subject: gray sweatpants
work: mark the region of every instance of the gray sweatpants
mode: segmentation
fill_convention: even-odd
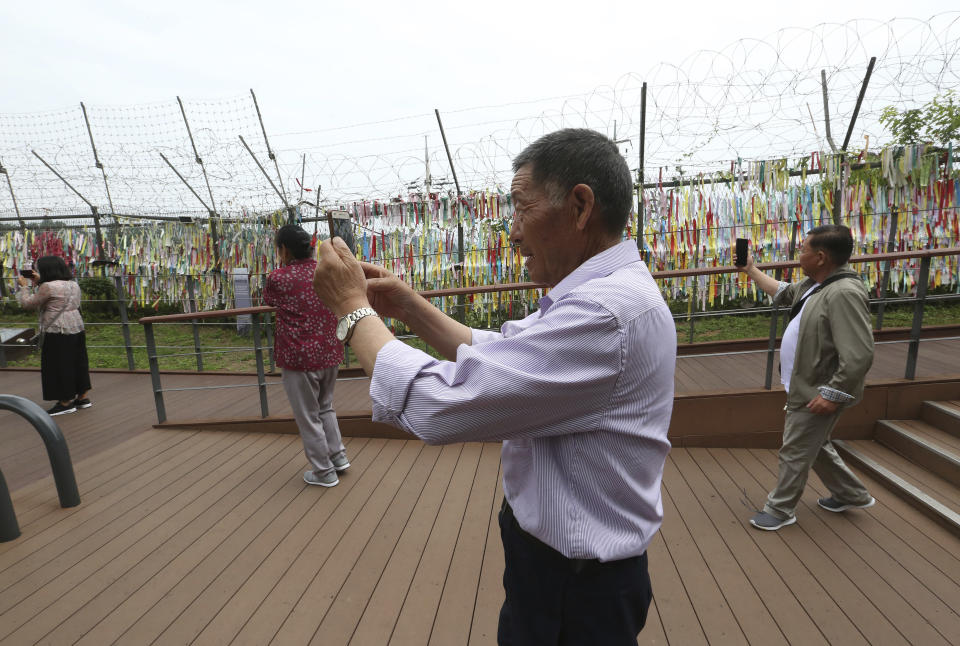
[[[332,406],[335,383],[338,371],[338,365],[326,369],[314,371],[302,371],[282,369],[282,382],[292,409],[304,447],[305,453],[316,475],[321,476],[334,470],[330,457],[344,450],[337,418]]]
[[[770,493],[764,508],[765,512],[781,519],[792,517],[802,495],[811,468],[815,471],[834,498],[842,502],[856,504],[868,502],[871,497],[862,483],[845,464],[834,448],[830,438],[842,409],[829,416],[817,415],[804,408],[797,410],[787,410],[786,415],[782,446],[779,452],[779,475],[775,489]]]

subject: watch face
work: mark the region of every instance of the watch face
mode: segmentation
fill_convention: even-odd
[[[337,325],[336,334],[338,340],[342,342],[346,339],[348,332],[350,328],[350,323],[349,319],[345,316],[340,318]]]

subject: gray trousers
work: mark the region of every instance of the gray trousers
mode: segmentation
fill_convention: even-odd
[[[338,371],[338,365],[326,369],[314,371],[302,371],[282,369],[282,382],[292,409],[304,447],[305,453],[316,475],[322,476],[335,469],[330,457],[344,450],[337,418],[332,406],[335,383]]]
[[[802,495],[811,468],[815,471],[834,498],[845,503],[857,504],[869,502],[870,495],[862,483],[845,464],[833,446],[830,437],[842,410],[827,416],[817,415],[804,408],[797,410],[787,410],[783,435],[783,443],[779,453],[779,475],[775,489],[769,495],[763,511],[781,519],[792,517]]]

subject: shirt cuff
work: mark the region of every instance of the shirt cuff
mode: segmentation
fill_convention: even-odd
[[[773,297],[773,301],[777,300],[781,294],[789,285],[789,283],[783,281],[779,281],[777,290]]]
[[[854,397],[842,391],[825,386],[819,386],[818,391],[823,399],[836,403],[843,403],[851,401],[855,398]]]
[[[475,346],[484,343],[499,340],[503,338],[503,334],[497,331],[492,331],[475,329],[471,329],[472,334],[471,341],[471,346]]]
[[[409,431],[401,422],[401,415],[414,379],[425,367],[438,361],[429,355],[398,340],[393,340],[384,345],[378,352],[370,385],[370,394],[372,402],[372,417],[373,421],[386,423]]]

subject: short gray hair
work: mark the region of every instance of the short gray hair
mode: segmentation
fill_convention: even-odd
[[[568,128],[544,135],[517,155],[512,164],[514,172],[525,166],[530,165],[533,182],[542,186],[556,199],[562,199],[576,184],[584,184],[590,187],[594,193],[595,207],[604,220],[606,231],[612,235],[620,235],[624,231],[633,203],[633,180],[628,165],[614,142],[602,134],[593,130]]]

